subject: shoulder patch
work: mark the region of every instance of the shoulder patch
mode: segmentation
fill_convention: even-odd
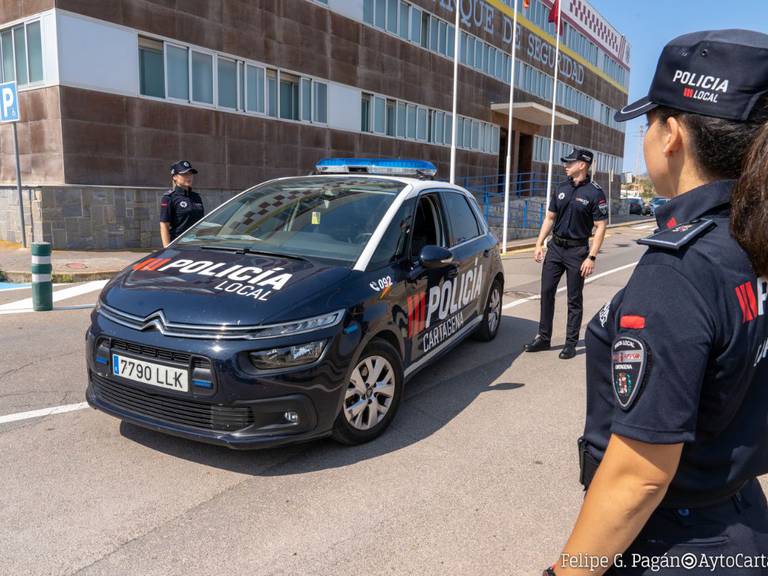
[[[602,189],[598,182],[593,180],[591,183],[597,190],[602,190]]]
[[[649,369],[650,359],[650,352],[645,343],[638,338],[627,336],[619,336],[614,341],[612,347],[612,380],[614,395],[620,407],[624,410],[629,410],[637,398],[640,392]]]
[[[637,240],[637,244],[652,246],[676,251],[687,245],[700,236],[712,229],[716,224],[713,220],[705,219],[697,219],[685,224],[677,225],[671,228],[657,232],[648,237]]]

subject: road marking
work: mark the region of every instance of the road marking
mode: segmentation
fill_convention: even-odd
[[[56,302],[75,297],[95,291],[100,290],[107,284],[108,280],[98,280],[89,282],[54,292],[52,298],[53,302]],[[17,301],[0,305],[0,314],[5,313],[32,312],[33,298],[27,298]]]
[[[657,227],[656,226],[656,224],[645,224],[647,225],[633,226],[632,229],[635,230],[645,230],[653,228]]]
[[[24,412],[0,416],[0,424],[4,424],[14,422],[43,417],[56,414],[60,414],[80,410],[88,407],[87,401],[82,403],[72,404],[59,406]]]
[[[60,306],[54,306],[52,310],[53,311],[78,310],[95,308],[96,304],[84,304],[82,305]],[[0,310],[0,315],[22,314],[27,313],[32,313],[36,312],[32,309],[21,309],[17,310]]]
[[[632,262],[634,263],[627,264],[590,277],[585,280],[585,285],[607,276],[622,271],[635,266],[639,262]],[[516,300],[502,306],[502,309],[507,309],[515,307],[530,301],[537,300],[541,298],[540,294]],[[567,290],[567,285],[556,290],[558,293]]]

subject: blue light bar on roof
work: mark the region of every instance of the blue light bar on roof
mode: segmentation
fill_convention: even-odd
[[[437,171],[435,165],[427,161],[420,160],[369,158],[325,158],[317,163],[315,167],[317,172],[331,174],[363,173],[393,176],[413,176],[422,177],[426,176],[433,177]]]

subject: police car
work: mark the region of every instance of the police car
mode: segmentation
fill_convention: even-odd
[[[236,448],[266,447],[331,435],[342,443],[355,444],[374,439],[389,426],[402,399],[405,381],[470,335],[486,341],[494,338],[499,328],[504,277],[496,238],[490,232],[473,197],[461,187],[434,180],[435,166],[424,161],[349,159],[327,159],[318,163],[314,175],[276,179],[253,187],[220,206],[167,247],[122,271],[103,290],[87,331],[88,401],[91,406],[134,424],[178,436]]]

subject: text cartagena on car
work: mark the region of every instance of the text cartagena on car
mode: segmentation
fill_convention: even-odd
[[[93,407],[140,426],[183,437],[238,448],[264,447],[332,435],[341,442],[353,444],[373,439],[385,430],[397,412],[406,380],[470,334],[487,341],[495,337],[500,323],[504,277],[496,239],[490,232],[473,197],[463,188],[434,180],[435,166],[425,161],[351,159],[327,159],[318,163],[314,175],[272,180],[245,191],[215,210],[167,247],[121,272],[104,288],[87,334],[88,401]]]

